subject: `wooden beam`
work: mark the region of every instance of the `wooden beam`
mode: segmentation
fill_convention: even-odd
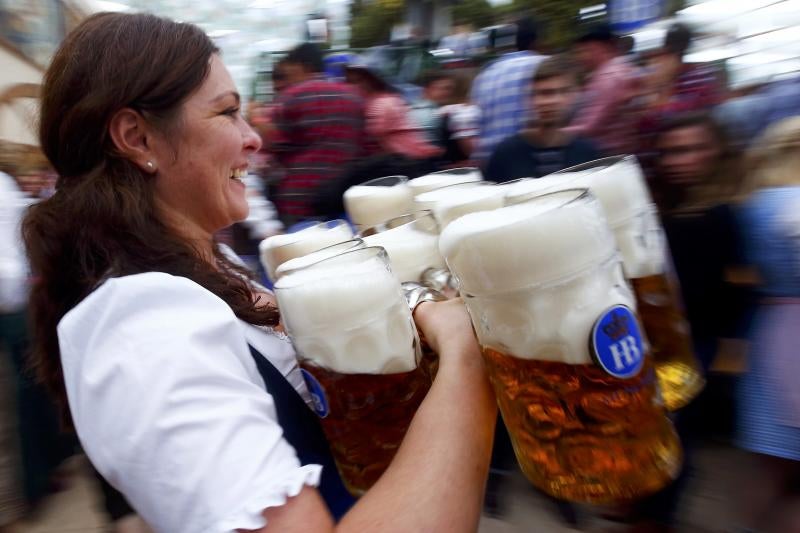
[[[45,73],[45,68],[22,52],[15,44],[0,36],[0,48],[4,49],[9,53],[40,72]]]

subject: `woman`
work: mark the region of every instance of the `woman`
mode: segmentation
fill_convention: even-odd
[[[800,116],[777,123],[769,128],[753,148],[750,155],[750,193],[741,210],[745,253],[750,263],[758,270],[762,282],[758,292],[762,299],[757,307],[750,336],[749,371],[742,376],[739,391],[738,445],[757,455],[759,468],[742,484],[748,494],[743,494],[738,508],[746,513],[744,526],[766,532],[799,531],[800,526],[800,393],[797,386],[800,357],[797,333],[800,328],[800,204],[800,182],[797,172],[800,161]]]
[[[706,113],[690,113],[676,116],[664,124],[655,139],[657,154],[652,190],[661,216],[691,331],[694,351],[706,371],[718,357],[721,338],[739,336],[739,326],[747,301],[747,289],[731,285],[730,273],[740,263],[734,203],[743,184],[735,155],[729,149],[723,132]],[[648,531],[668,531],[675,527],[675,512],[692,470],[694,443],[697,432],[728,430],[732,412],[718,406],[731,406],[726,380],[718,375],[709,374],[707,391],[691,404],[675,414],[674,421],[684,446],[685,456],[684,466],[677,480],[663,490],[637,504],[635,514],[639,522],[635,526]]]
[[[402,97],[373,67],[358,63],[349,65],[345,71],[347,82],[356,86],[365,99],[366,127],[367,137],[373,144],[368,151],[372,154],[386,154],[402,156],[411,160],[420,161],[427,160],[441,155],[442,149],[428,142],[418,125],[412,123],[408,106]]]
[[[62,44],[45,76],[42,93],[40,132],[41,147],[60,176],[55,196],[33,207],[25,219],[24,236],[37,281],[32,292],[37,370],[62,402],[68,402],[72,422],[92,463],[157,533],[251,531],[466,531],[476,528],[496,409],[466,313],[459,303],[421,304],[416,311],[417,325],[442,358],[439,373],[389,469],[373,488],[350,508],[316,419],[310,416],[302,396],[307,394],[290,344],[277,329],[279,318],[272,294],[258,291],[213,241],[212,234],[247,215],[245,189],[240,179],[261,142],[239,113],[239,95],[212,42],[199,28],[143,14],[104,14],[88,17]],[[331,512],[343,517],[335,526]]]
[[[680,282],[697,354],[707,369],[716,355],[719,337],[734,337],[741,316],[745,296],[740,288],[735,288],[728,282],[731,269],[740,264],[738,229],[733,206],[743,186],[739,158],[730,150],[724,133],[708,114],[690,113],[677,116],[665,124],[656,139],[658,155],[652,186]]]

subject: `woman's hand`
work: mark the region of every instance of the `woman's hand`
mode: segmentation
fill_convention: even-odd
[[[469,315],[461,297],[439,302],[423,302],[415,309],[414,316],[415,323],[431,348],[441,357],[446,359],[459,356],[469,358],[480,357],[480,350],[474,333]]]

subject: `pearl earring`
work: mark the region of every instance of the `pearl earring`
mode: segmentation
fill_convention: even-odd
[[[147,161],[147,163],[146,163],[149,169],[153,170],[154,169],[154,165],[152,161]]]

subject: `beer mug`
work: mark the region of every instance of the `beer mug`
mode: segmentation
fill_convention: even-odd
[[[394,218],[382,224],[363,230],[360,234],[365,243],[369,246],[380,246],[386,249],[394,274],[403,282],[421,282],[423,273],[431,269],[445,269],[445,264],[438,248],[438,240],[439,228],[431,213],[427,211],[423,211]]]
[[[424,192],[450,185],[472,182],[478,182],[483,180],[483,176],[479,169],[474,167],[463,167],[435,172],[410,180],[409,185],[412,191],[414,197]]]
[[[502,207],[504,203],[504,189],[491,182],[481,181],[447,186],[422,193],[414,197],[414,204],[417,210],[430,210],[441,229],[447,226],[452,220],[469,213],[494,209]]]
[[[307,267],[320,261],[354,249],[363,248],[367,246],[361,238],[355,238],[353,239],[328,246],[316,251],[287,261],[278,266],[275,272],[276,280],[285,274]]]
[[[420,353],[416,329],[399,282],[392,272],[385,251],[377,246],[351,250],[283,275],[275,285],[275,292],[286,329],[296,349],[300,366],[339,471],[348,490],[355,495],[361,495],[374,484],[387,468],[400,445],[415,413],[430,387],[430,377],[419,367]]]
[[[366,245],[383,247],[387,253],[393,270],[398,278],[404,285],[410,283],[421,283],[451,296],[447,291],[451,278],[445,267],[444,260],[439,252],[438,243],[438,226],[429,210],[394,218],[381,225],[361,232]],[[421,345],[422,359],[421,364],[433,380],[438,368],[438,357],[423,338]],[[443,283],[444,287],[440,288],[432,285],[436,283]]]
[[[388,176],[370,180],[361,184],[348,188],[343,197],[346,212],[355,226],[359,228],[374,226],[388,219],[412,212],[412,191],[408,184],[408,178],[404,176]]]
[[[640,330],[635,299],[624,278],[613,237],[597,200],[585,189],[544,194],[524,204],[467,215],[452,222],[440,235],[440,248],[457,281],[472,320],[495,393],[521,469],[534,486],[559,499],[596,504],[613,504],[629,501],[656,492],[676,477],[682,461],[682,447],[659,398],[653,366]]]
[[[275,235],[263,240],[259,245],[260,259],[270,279],[274,282],[276,278],[276,269],[283,263],[291,259],[302,256],[333,244],[353,239],[354,235],[352,229],[346,221],[340,220],[335,220],[316,224],[293,233]]]
[[[634,156],[619,156],[602,159],[566,169],[529,183],[523,182],[508,191],[506,198],[508,204],[522,202],[542,192],[574,187],[589,187],[602,204],[622,256],[625,275],[632,285],[637,299],[639,313],[656,366],[656,371],[664,403],[669,410],[677,410],[691,402],[705,385],[702,369],[693,351],[690,328],[681,307],[679,282],[670,272],[671,257],[655,207],[652,201],[642,172]]]

